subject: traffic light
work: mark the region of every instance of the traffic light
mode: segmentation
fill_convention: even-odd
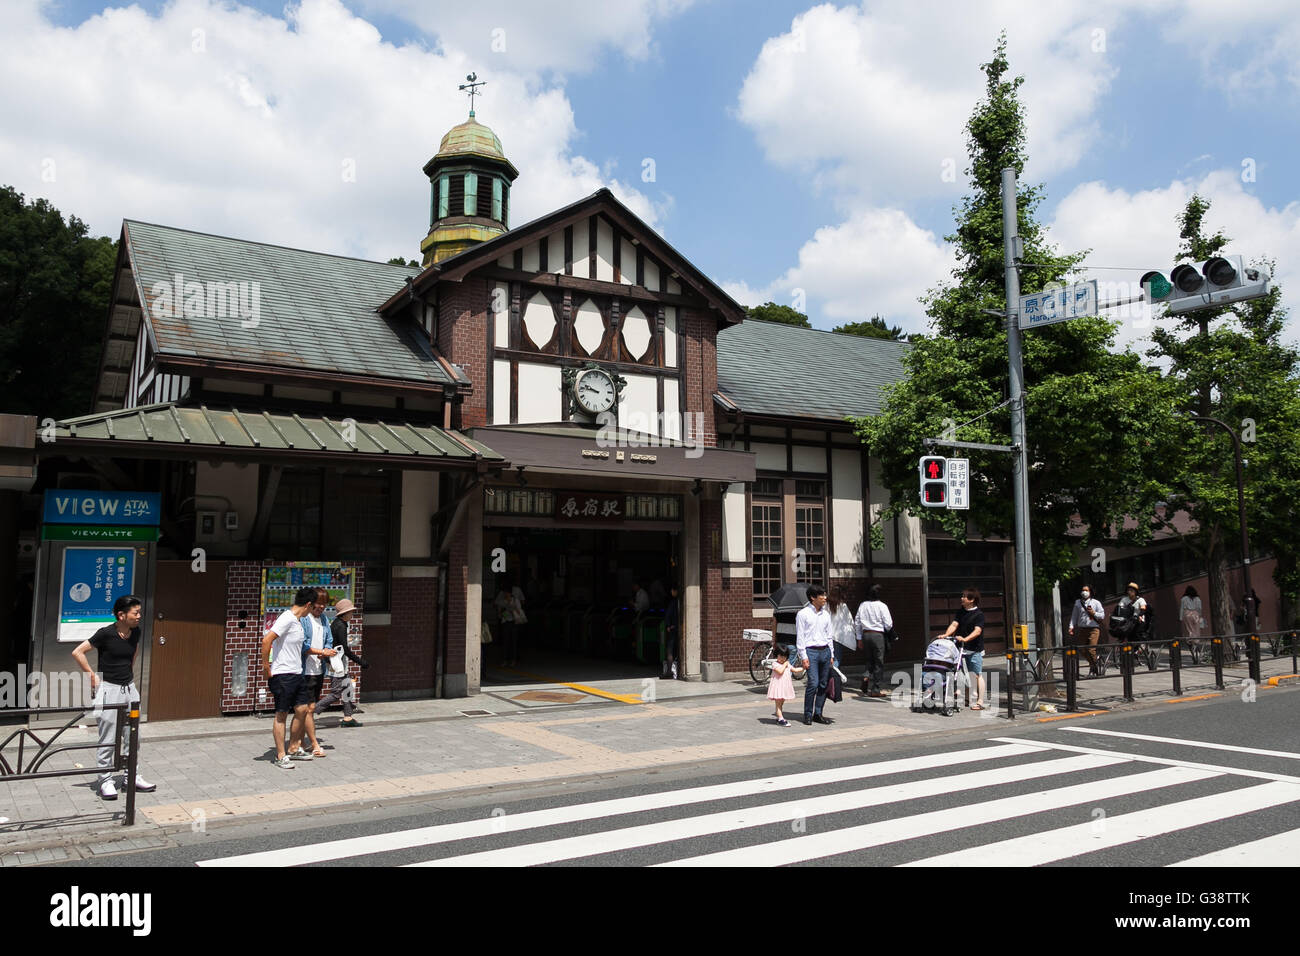
[[[1163,303],[1167,305],[1169,314],[1176,315],[1201,309],[1231,304],[1261,297],[1270,291],[1270,277],[1265,270],[1247,266],[1241,256],[1217,256],[1203,262],[1178,264],[1167,275],[1158,271],[1150,271],[1143,275],[1141,284],[1146,300],[1152,304]]]
[[[925,456],[920,459],[919,469],[920,477],[920,497],[922,505],[926,507],[946,507],[948,502],[948,492],[946,458],[938,456]]]

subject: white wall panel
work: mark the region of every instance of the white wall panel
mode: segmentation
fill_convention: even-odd
[[[573,276],[577,277],[592,278],[589,274],[589,220],[583,220],[572,225]]]
[[[639,360],[645,356],[651,344],[652,334],[650,325],[646,315],[639,306],[633,306],[624,317],[622,324],[622,333],[624,342],[629,352],[634,358]]]
[[[532,273],[536,273],[540,268],[539,255],[539,242],[533,242],[525,245],[522,250],[522,266],[524,271]]]
[[[432,549],[431,539],[432,533],[430,517],[436,511],[437,493],[437,473],[425,471],[406,471],[402,473],[401,494],[400,533],[399,555],[403,558],[428,558]]]
[[[793,470],[803,472],[826,473],[826,451],[824,447],[802,446],[796,445],[793,449]]]
[[[724,562],[744,562],[746,558],[746,533],[747,527],[745,501],[745,484],[742,482],[729,485],[723,496],[723,524],[722,533]]]
[[[492,420],[493,424],[510,424],[510,391],[511,387],[510,362],[498,359],[493,362],[493,399]]]
[[[653,376],[626,375],[627,382],[619,408],[619,425],[627,429],[648,434],[659,435],[659,423],[657,403],[657,381]]]
[[[636,247],[626,239],[621,239],[620,262],[620,281],[625,284],[635,284],[636,274]]]
[[[659,284],[660,280],[658,264],[647,255],[644,264],[644,287],[653,291],[659,291]]]
[[[665,360],[666,367],[673,368],[678,367],[678,319],[676,307],[665,307],[665,328],[664,332]]]
[[[562,408],[561,397],[561,369],[557,366],[520,362],[518,368],[519,393],[518,404],[518,419],[520,423],[545,423],[561,421]]]
[[[573,320],[573,330],[579,344],[589,353],[594,352],[599,346],[603,338],[605,330],[604,324],[600,311],[591,300],[586,300],[578,308]]]
[[[597,219],[597,245],[596,278],[603,281],[613,281],[613,233],[611,224],[602,217]]]
[[[680,441],[685,433],[680,417],[679,404],[679,388],[677,380],[667,377],[664,382],[664,405],[662,434],[667,438]]]
[[[565,264],[564,251],[563,230],[550,234],[547,238],[548,246],[547,261],[548,271],[552,273],[563,273]]]
[[[500,311],[494,311],[494,342],[496,348],[510,348],[509,335],[510,300],[508,283],[495,283],[490,308],[495,309],[500,304]]]
[[[751,442],[750,450],[756,455],[756,468],[762,470],[775,470],[783,472],[787,470],[787,459],[785,446]]]
[[[920,519],[909,515],[904,515],[899,519],[900,563],[921,564],[922,554],[921,550],[923,545],[922,524]]]
[[[528,335],[539,349],[543,347],[552,339],[557,324],[553,310],[545,295],[539,291],[529,299],[524,307],[522,319]]]
[[[855,450],[835,450],[832,454],[832,518],[834,535],[832,554],[832,560],[836,563],[861,563],[865,561],[863,534],[863,503],[862,498],[860,453]]]

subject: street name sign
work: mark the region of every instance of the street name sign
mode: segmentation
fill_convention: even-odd
[[[1076,318],[1098,315],[1098,284],[1095,279],[1069,286],[1052,288],[1034,294],[1019,297],[1019,326],[1021,330],[1039,327]]]

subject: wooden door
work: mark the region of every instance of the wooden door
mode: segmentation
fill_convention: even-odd
[[[221,716],[220,707],[223,672],[226,589],[226,562],[208,562],[205,572],[194,572],[189,561],[160,561],[157,566],[153,601],[145,607],[152,620],[153,629],[149,687],[148,716],[151,721]]]

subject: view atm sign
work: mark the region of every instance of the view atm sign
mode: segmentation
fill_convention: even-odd
[[[128,492],[124,493],[58,489],[45,491],[43,518],[45,524],[108,525],[142,525],[157,526],[160,522],[160,494],[155,492]]]

